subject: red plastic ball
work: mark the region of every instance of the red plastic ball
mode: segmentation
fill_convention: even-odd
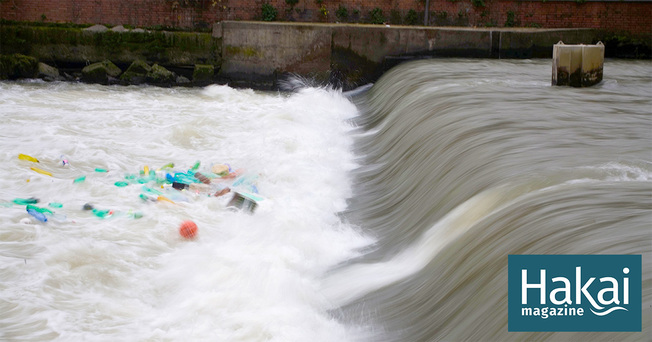
[[[179,232],[181,236],[187,239],[191,239],[195,237],[197,233],[198,229],[197,225],[192,221],[191,220],[187,220],[187,221],[182,222],[179,228]]]

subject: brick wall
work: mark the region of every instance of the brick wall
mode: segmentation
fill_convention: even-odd
[[[83,24],[97,23],[111,25],[121,24],[142,27],[159,25],[188,28],[208,27],[214,22],[224,20],[257,20],[261,18],[261,7],[266,2],[278,10],[278,20],[318,22],[368,22],[371,9],[381,8],[384,16],[389,24],[405,23],[409,10],[415,10],[419,24],[423,23],[425,0],[380,0],[374,1],[352,0],[323,0],[321,5],[314,0],[301,0],[292,8],[283,0],[41,0],[0,0],[0,15],[2,19],[22,21],[69,22]],[[443,26],[493,26],[502,27],[506,25],[552,28],[598,28],[616,32],[625,31],[635,35],[652,36],[652,1],[605,1],[505,0],[430,0],[430,25]],[[348,18],[338,18],[336,14],[340,5],[347,10]]]

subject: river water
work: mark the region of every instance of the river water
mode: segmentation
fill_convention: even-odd
[[[72,83],[0,82],[0,170],[0,340],[41,341],[265,341],[650,340],[652,312],[652,64],[648,61],[606,60],[603,83],[590,88],[550,87],[550,60],[513,61],[448,59],[411,62],[391,70],[368,91],[350,97],[336,90],[307,87],[292,93],[259,92],[214,85],[199,89],[81,85]],[[643,254],[643,333],[507,333],[507,254]],[[233,182],[260,196],[255,213],[226,209],[230,196],[216,197],[175,189],[142,173],[146,167],[162,174],[190,171],[199,162],[197,170],[208,174],[213,164],[227,163],[243,173]],[[37,198],[36,207],[52,211],[42,223],[14,200]],[[198,225],[197,238],[183,239],[177,229],[187,219]],[[17,158],[22,153],[39,159],[38,163]],[[90,203],[96,212],[82,209]]]

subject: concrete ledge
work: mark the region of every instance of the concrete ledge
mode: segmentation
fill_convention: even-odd
[[[223,63],[219,75],[225,82],[252,81],[257,80],[263,88],[276,88],[284,74],[295,74],[313,78],[320,82],[330,82],[348,89],[376,80],[384,71],[402,61],[416,58],[433,57],[504,58],[551,58],[552,46],[560,40],[574,44],[591,44],[598,40],[597,31],[589,29],[549,29],[493,28],[425,27],[404,26],[335,24],[243,22],[228,21],[215,24],[212,35],[216,38],[222,38]]]
[[[0,54],[19,53],[35,57],[40,61],[62,68],[81,68],[88,64],[108,59],[124,69],[135,60],[157,63],[186,77],[192,77],[194,64],[213,65],[217,82],[259,89],[277,89],[288,74],[295,74],[322,84],[328,83],[347,89],[373,82],[384,72],[397,64],[410,59],[445,57],[488,58],[552,58],[552,45],[561,40],[569,44],[593,44],[602,39],[600,31],[589,29],[481,28],[397,26],[381,25],[299,23],[226,21],[214,24],[212,33],[148,31],[91,32],[73,28],[43,27],[24,25],[0,25]]]

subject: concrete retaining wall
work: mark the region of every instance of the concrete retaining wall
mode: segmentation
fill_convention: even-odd
[[[404,60],[438,57],[501,58],[551,58],[553,45],[561,40],[568,44],[595,44],[599,39],[599,32],[591,29],[445,28],[380,25],[277,23],[226,21],[214,25],[212,33],[146,31],[140,32],[119,30],[102,32],[86,31],[74,28],[38,27],[23,25],[0,25],[0,54],[20,53],[36,57],[40,61],[59,67],[80,67],[107,59],[125,69],[134,60],[141,59],[151,64],[156,63],[183,75],[183,68],[192,75],[192,67],[197,64],[213,65],[216,71],[216,81],[233,85],[263,89],[276,89],[289,73],[312,79],[319,83],[329,83],[348,89],[374,81],[385,71]]]
[[[295,74],[341,85],[346,89],[374,81],[386,70],[404,60],[429,57],[512,58],[551,58],[552,46],[561,40],[570,44],[591,44],[597,41],[597,32],[589,29],[499,29],[443,28],[373,25],[321,24],[242,22],[228,22],[215,23],[213,37],[222,39],[223,63],[219,74],[223,80],[230,83],[255,82],[261,88],[275,88],[286,74]]]

